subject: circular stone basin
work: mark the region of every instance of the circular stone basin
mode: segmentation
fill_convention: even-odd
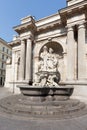
[[[69,86],[63,87],[56,87],[56,88],[52,86],[53,87],[38,87],[34,86],[36,87],[32,86],[18,86],[23,94],[26,95],[35,97],[38,96],[38,97],[42,96],[46,97],[51,96],[58,100],[59,99],[61,100],[66,99],[70,99],[68,98],[72,95],[73,91],[73,87],[67,87]]]

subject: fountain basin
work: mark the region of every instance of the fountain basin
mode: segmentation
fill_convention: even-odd
[[[37,86],[39,87],[33,86],[28,86],[30,85],[24,86],[25,85],[21,86],[23,85],[17,87],[21,88],[20,89],[22,94],[27,96],[36,97],[34,98],[39,97],[39,98],[42,97],[46,98],[50,96],[50,97],[54,97],[55,101],[57,99],[63,100],[64,99],[70,99],[68,98],[72,95],[73,91],[74,88],[71,86],[61,86],[56,88],[52,86],[50,87],[43,87]]]

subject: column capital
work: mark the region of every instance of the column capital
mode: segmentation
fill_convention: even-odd
[[[32,41],[34,40],[34,36],[31,34],[25,39],[29,40],[28,39]]]
[[[19,40],[22,42],[20,43],[25,43],[25,40],[27,39],[23,38]]]
[[[82,22],[84,23],[81,23],[77,25],[78,27],[78,29],[83,28],[85,28],[86,24],[86,22]]]
[[[70,32],[68,31],[73,31],[74,30],[74,26],[66,26],[67,31]]]

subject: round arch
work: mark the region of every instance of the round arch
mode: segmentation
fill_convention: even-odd
[[[49,48],[52,48],[56,54],[61,55],[62,56],[64,51],[62,45],[61,44],[57,42],[51,41],[52,42],[48,42],[46,43],[42,46],[41,47],[39,51],[39,55],[43,50],[43,46],[44,46],[46,45],[49,51]]]

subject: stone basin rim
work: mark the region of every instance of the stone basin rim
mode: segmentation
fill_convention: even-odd
[[[53,86],[47,87],[49,86],[37,86],[25,85],[17,85],[18,88],[26,88],[39,89],[40,88],[41,89],[45,88],[49,89],[53,88],[51,89],[63,89],[74,88],[74,87],[70,85],[64,86],[59,86],[57,87]]]

